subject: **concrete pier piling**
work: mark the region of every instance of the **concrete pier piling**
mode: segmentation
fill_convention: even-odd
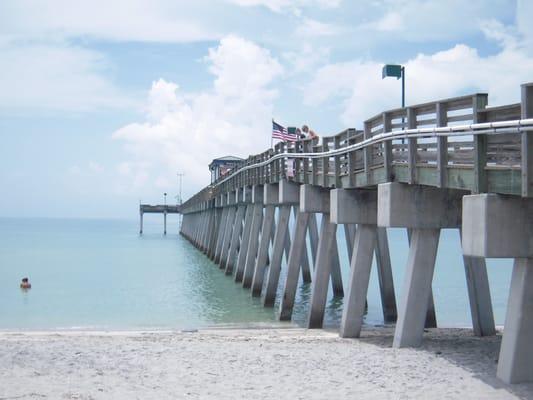
[[[300,195],[300,212],[309,213],[322,213],[322,219],[317,248],[316,259],[314,265],[311,286],[311,294],[309,315],[307,327],[312,328],[320,328],[322,327],[329,282],[332,275],[332,265],[338,266],[332,257],[333,247],[336,243],[335,238],[337,225],[330,223],[329,190],[311,185],[302,185]],[[337,277],[340,278],[340,271]]]
[[[268,273],[263,301],[264,306],[271,307],[274,305],[275,298],[278,286],[283,254],[285,250],[286,244],[290,244],[290,236],[288,231],[291,209],[294,204],[298,204],[299,200],[299,185],[293,183],[283,179],[279,184],[279,190],[278,194],[279,208],[278,222],[276,226],[272,256]]]
[[[250,236],[252,224],[253,214],[254,209],[252,203],[245,205],[246,209],[244,219],[244,223],[242,233],[242,239],[239,247],[239,251],[235,270],[234,279],[237,282],[242,282],[248,249],[250,241]]]
[[[352,190],[336,189],[331,191],[330,205],[331,211],[331,222],[337,224],[358,224],[353,245],[350,267],[350,278],[348,284],[348,292],[344,304],[340,330],[340,337],[358,337],[362,326],[372,262],[377,239],[377,192],[373,190]]]
[[[274,184],[268,184],[264,185],[264,192],[263,199],[265,207],[261,233],[261,238],[257,257],[252,280],[251,288],[252,292],[252,296],[257,297],[261,296],[265,272],[267,265],[268,255],[271,239],[271,234],[275,226],[275,209],[278,204],[279,190],[278,183]]]
[[[514,258],[514,263],[503,336],[497,372],[498,377],[508,383],[529,382],[533,380],[533,348],[530,344],[533,331],[533,198],[506,197],[495,194],[482,194],[463,197],[463,226],[462,243],[464,252],[467,256],[491,258]]]
[[[252,224],[250,230],[250,235],[243,274],[242,282],[243,288],[249,288],[251,287],[257,259],[260,240],[261,229],[263,224],[263,194],[264,190],[262,185],[254,185],[252,189]]]
[[[363,122],[364,130],[348,129],[332,137],[302,140],[292,143],[280,143],[262,153],[234,163],[229,171],[216,175],[213,182],[175,210],[184,215],[180,233],[236,281],[268,307],[275,305],[278,288],[282,286],[279,313],[280,320],[291,320],[300,281],[311,286],[307,327],[322,328],[330,284],[334,296],[344,296],[339,336],[357,338],[361,333],[373,260],[375,256],[384,323],[396,323],[393,344],[396,348],[420,346],[425,328],[436,327],[437,322],[432,284],[441,229],[458,229],[461,237],[464,266],[448,265],[444,268],[464,268],[473,332],[477,336],[494,335],[496,331],[485,258],[514,258],[510,293],[497,374],[506,383],[533,381],[533,347],[528,345],[533,332],[533,89],[533,83],[521,85],[521,103],[488,108],[488,95],[479,93],[386,111]],[[402,228],[408,232],[407,263],[397,302],[387,235],[387,228]],[[348,246],[349,279],[343,283],[338,244]],[[143,233],[143,213],[151,210],[141,206],[139,233]],[[338,224],[343,225],[344,239],[337,242]],[[284,253],[286,257],[286,274],[282,274]]]
[[[445,190],[428,187],[395,183],[378,185],[378,225],[386,227],[404,227],[411,230],[411,238],[406,272],[393,347],[418,346],[421,341],[431,297],[431,286],[440,232],[444,228],[460,228],[461,220],[462,198],[465,192],[454,190]],[[472,263],[465,265],[474,325],[476,334],[493,334],[495,330],[485,265],[481,262],[475,266],[481,271],[471,274]],[[422,320],[423,312],[427,313],[425,320]]]

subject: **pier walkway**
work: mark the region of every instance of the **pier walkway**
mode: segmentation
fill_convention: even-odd
[[[425,327],[436,327],[436,320],[431,287],[440,232],[444,228],[460,229],[462,237],[462,250],[474,333],[479,336],[495,335],[495,328],[485,258],[515,258],[512,281],[497,374],[506,383],[533,381],[533,347],[529,344],[533,333],[533,83],[521,85],[521,102],[498,107],[488,107],[488,94],[476,94],[386,111],[365,121],[363,130],[348,129],[335,136],[277,144],[274,148],[248,158],[183,204],[180,211],[184,214],[181,233],[254,296],[261,296],[265,308],[274,306],[278,285],[283,287],[279,315],[282,320],[290,320],[300,275],[312,288],[308,319],[308,328],[322,328],[329,284],[336,296],[344,296],[344,305],[339,335],[357,338],[361,332],[372,261],[376,257],[384,320],[396,323],[393,347],[420,346]],[[407,228],[410,243],[404,282],[396,302],[386,230],[390,227]],[[336,230],[343,225],[350,261],[349,282],[342,283]],[[280,282],[280,273],[285,255],[287,272],[285,282]],[[319,228],[316,214],[321,215]],[[296,222],[290,224],[291,214]]]

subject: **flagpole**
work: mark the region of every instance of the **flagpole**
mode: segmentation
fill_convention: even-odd
[[[273,140],[272,131],[271,134],[271,148],[273,148]],[[272,124],[273,126],[274,121],[273,117],[272,120]]]

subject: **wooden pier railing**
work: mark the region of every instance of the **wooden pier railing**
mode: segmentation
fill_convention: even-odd
[[[348,129],[334,136],[318,139],[307,139],[292,143],[281,142],[264,152],[249,157],[235,168],[229,176],[222,177],[211,185],[205,188],[183,204],[183,212],[193,211],[201,202],[213,200],[216,196],[244,186],[278,182],[283,179],[332,188],[352,188],[367,187],[391,181],[467,190],[476,193],[490,192],[528,196],[532,195],[531,172],[533,160],[528,155],[532,151],[529,136],[533,129],[532,115],[525,110],[531,102],[533,83],[522,85],[522,103],[487,108],[488,94],[476,94],[431,102],[384,112],[364,121],[364,130]]]

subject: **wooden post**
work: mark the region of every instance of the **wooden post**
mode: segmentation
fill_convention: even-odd
[[[408,146],[408,179],[410,184],[415,184],[417,181],[416,171],[417,157],[417,138],[410,138],[407,140]],[[416,129],[417,125],[415,109],[411,108],[407,108],[407,119],[408,129]]]
[[[447,176],[448,154],[448,141],[446,136],[437,136],[437,161],[438,187],[446,187],[447,183]],[[443,127],[447,125],[447,112],[444,104],[440,102],[436,104],[436,123],[437,127]]]
[[[522,180],[521,184],[523,197],[533,197],[533,131],[525,131],[522,133],[521,148],[521,162]],[[521,85],[521,119],[533,118],[533,83]]]
[[[487,191],[487,174],[485,169],[487,157],[487,135],[474,135],[474,193],[481,193]],[[473,123],[484,122],[481,117],[479,111],[485,109],[487,102],[487,95],[475,95],[472,100],[473,116]]]
[[[364,167],[366,182],[367,185],[370,185],[371,181],[371,176],[372,154],[372,146],[366,146],[363,151],[364,151]],[[371,131],[371,127],[369,122],[364,122],[364,140],[371,138],[372,134]]]
[[[143,212],[141,209],[140,214],[140,230],[139,232],[141,236],[143,233]]]
[[[385,177],[385,181],[391,181],[392,173],[392,142],[389,140],[382,142],[383,150],[383,161]],[[391,118],[387,113],[383,113],[382,117],[383,119],[382,123],[383,125],[383,133],[389,132],[392,130],[391,125]]]

